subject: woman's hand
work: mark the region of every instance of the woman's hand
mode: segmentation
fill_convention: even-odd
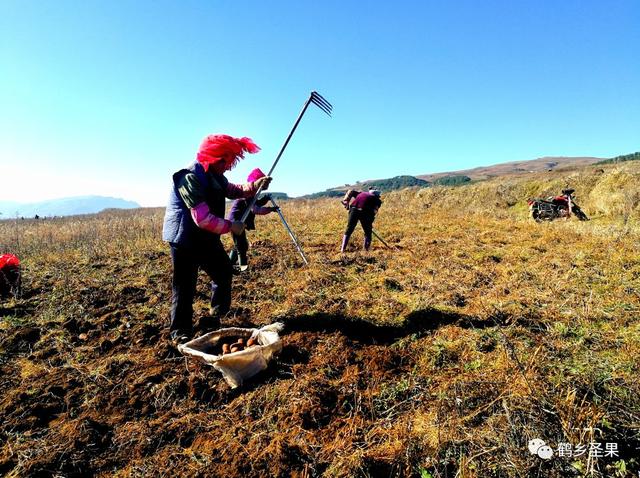
[[[256,191],[259,189],[263,190],[267,190],[273,178],[269,176],[265,176],[260,178],[253,182],[254,187]]]

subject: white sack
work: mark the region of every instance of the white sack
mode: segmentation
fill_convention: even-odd
[[[178,346],[178,350],[185,355],[190,356],[209,364],[222,373],[229,385],[233,388],[240,386],[244,380],[267,368],[268,363],[274,355],[280,352],[282,348],[282,342],[278,334],[285,325],[277,322],[258,329],[233,327],[220,329],[209,333]],[[241,351],[220,355],[212,353],[222,338],[231,336],[241,337],[245,339],[255,338],[258,343]]]

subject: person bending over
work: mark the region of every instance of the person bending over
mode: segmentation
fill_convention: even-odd
[[[364,242],[363,246],[365,250],[369,250],[372,238],[372,228],[375,216],[382,204],[380,197],[380,191],[370,187],[369,192],[362,192],[355,190],[348,190],[341,202],[345,208],[349,210],[348,223],[342,240],[341,251],[345,253],[350,237],[359,221],[364,232]]]

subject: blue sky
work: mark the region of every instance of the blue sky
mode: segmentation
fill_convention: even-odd
[[[309,109],[276,170],[272,189],[298,195],[361,179],[443,171],[551,155],[608,157],[640,150],[640,1],[384,1],[265,2],[217,1],[57,1],[3,0],[0,4],[0,175],[17,179],[2,182],[0,200],[30,201],[87,194],[103,194],[134,200],[146,206],[165,205],[171,173],[191,161],[202,138],[210,132],[252,137],[262,148],[227,175],[233,181],[241,183],[253,166],[268,170],[310,91],[315,89],[335,105],[333,119],[314,109]]]

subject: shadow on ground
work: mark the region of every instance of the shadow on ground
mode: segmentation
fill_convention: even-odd
[[[289,317],[283,320],[286,331],[315,332],[340,332],[352,340],[368,344],[389,344],[405,336],[429,332],[446,325],[456,325],[463,328],[474,328],[481,329],[502,324],[492,319],[482,319],[472,316],[430,308],[410,312],[399,325],[378,325],[363,319],[333,314],[316,313]]]

